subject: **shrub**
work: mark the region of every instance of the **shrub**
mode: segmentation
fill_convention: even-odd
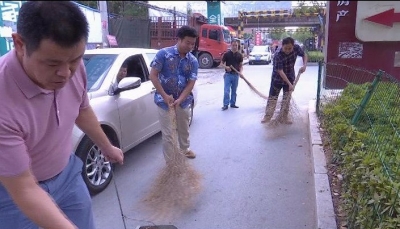
[[[400,228],[400,222],[400,141],[398,136],[400,123],[400,104],[397,84],[380,82],[377,88],[359,120],[356,127],[351,125],[351,120],[371,83],[361,85],[349,84],[343,91],[342,95],[332,102],[325,105],[321,111],[321,126],[328,133],[333,151],[333,158],[338,167],[339,172],[344,176],[341,196],[343,200],[339,208],[344,209],[347,216],[347,228]]]
[[[322,61],[324,60],[324,56],[323,52],[317,51],[309,51],[307,52],[308,58],[308,62],[317,62]]]

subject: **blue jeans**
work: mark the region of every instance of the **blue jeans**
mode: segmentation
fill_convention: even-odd
[[[238,74],[226,73],[224,75],[224,93],[223,104],[224,106],[228,106],[230,104],[231,106],[236,104],[236,95],[237,97],[236,91],[238,86],[239,76]]]
[[[79,158],[73,154],[70,158],[69,162],[65,169],[59,174],[52,178],[45,181],[39,182],[39,184],[44,190],[50,194],[59,207],[70,220],[80,229],[95,229],[90,195],[81,175],[81,172],[83,164]],[[0,183],[0,229],[38,229],[39,227],[24,215],[15,204],[3,186]]]

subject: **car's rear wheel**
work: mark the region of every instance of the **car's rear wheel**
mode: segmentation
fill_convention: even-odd
[[[94,195],[104,190],[110,183],[112,179],[113,175],[113,164],[107,161],[99,148],[92,141],[89,137],[85,136],[79,145],[77,149],[76,154],[83,162],[82,175],[83,179],[86,184],[91,195]]]

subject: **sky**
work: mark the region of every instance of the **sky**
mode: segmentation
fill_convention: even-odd
[[[207,16],[207,5],[206,1],[149,1],[149,4],[164,8],[171,9],[175,8],[178,11],[185,13],[187,12],[188,4],[189,2],[194,12],[204,14],[202,15]],[[250,11],[261,10],[281,9],[283,7],[290,7],[297,6],[298,1],[245,1],[247,6],[246,10]],[[236,17],[239,10],[243,10],[240,4],[243,4],[244,1],[226,1],[221,7],[223,17]],[[150,16],[172,16],[155,10],[150,10]],[[285,27],[288,29],[295,29],[298,27]],[[306,4],[312,4],[311,1],[306,1]],[[323,3],[327,1],[317,1],[320,3]],[[290,5],[285,2],[291,2]],[[266,8],[259,9],[264,6]]]
[[[192,9],[196,9],[196,12],[201,13],[206,16],[207,12],[207,5],[206,1],[149,1],[149,4],[158,6],[164,8],[172,9],[175,7],[178,12],[187,13],[188,3],[191,3]],[[288,4],[285,2],[291,2],[291,6],[297,6],[298,1],[245,1],[249,8],[247,10],[251,11],[252,10],[265,10],[279,8]],[[239,4],[243,3],[244,1],[226,1],[221,7],[223,11],[223,16],[230,17],[236,16],[237,11],[241,10]],[[168,16],[154,10],[151,10],[151,16]],[[259,9],[260,5],[264,5],[266,9]],[[311,4],[311,1],[306,1],[306,4]],[[317,1],[320,3],[327,2],[325,1]]]

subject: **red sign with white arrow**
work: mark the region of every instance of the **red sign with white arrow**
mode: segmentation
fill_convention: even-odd
[[[393,27],[393,23],[400,22],[400,13],[395,13],[394,8],[377,14],[366,18],[364,20],[370,21],[379,24],[384,25],[389,27]]]

